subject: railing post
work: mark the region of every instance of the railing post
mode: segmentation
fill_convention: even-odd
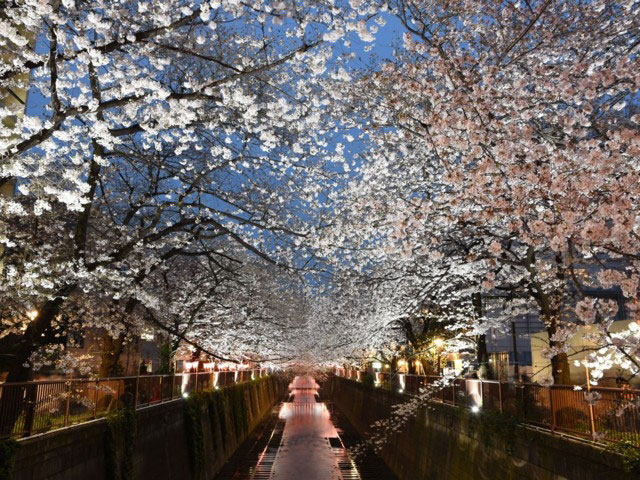
[[[452,403],[455,407],[456,403],[455,386],[455,377],[454,380],[452,382]]]
[[[550,405],[552,416],[552,432],[555,432],[556,426],[556,414],[554,405],[553,401],[553,397],[552,390],[553,390],[552,386],[548,386],[550,387],[547,387],[549,391],[549,397]]]
[[[588,408],[589,412],[590,423],[590,427],[591,439],[594,440],[596,431],[595,430],[595,422],[593,408],[593,403],[591,399],[591,395],[589,395]],[[586,377],[587,389],[588,395],[591,391],[590,378],[588,367],[585,367],[586,371]]]
[[[98,393],[99,384],[99,380],[96,380],[95,383],[95,390],[94,401],[93,418],[95,419],[97,416]]]
[[[64,423],[62,424],[66,427],[68,424],[70,405],[70,399],[72,390],[71,386],[72,382],[71,380],[68,380],[66,386],[65,412]]]
[[[170,399],[172,400],[174,395],[175,387],[175,380],[176,374],[175,369],[172,374],[171,390],[171,394]]]
[[[195,383],[195,386],[194,391],[198,391],[198,381],[199,363],[199,359],[196,363]]]
[[[26,403],[27,409],[25,417],[25,426],[24,431],[26,432],[26,436],[31,436],[33,432],[33,426],[35,418],[35,412],[37,396],[37,383],[26,384]]]
[[[140,369],[139,367],[137,370],[134,397],[134,410],[137,409],[138,404],[139,390]]]
[[[497,368],[498,384],[499,404],[499,410],[501,414],[503,411],[502,387],[501,374],[501,368]]]

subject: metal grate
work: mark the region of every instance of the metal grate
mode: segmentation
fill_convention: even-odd
[[[279,403],[272,411],[267,420],[262,423],[236,451],[223,467],[217,476],[215,480],[266,480],[270,478],[272,469],[282,438],[282,433],[285,421],[278,418]]]
[[[348,449],[359,443],[362,439],[355,429],[336,407],[332,402],[325,402],[331,414],[331,419],[338,433],[338,440],[342,446],[339,452],[337,448],[334,451],[338,459],[338,466],[343,480],[397,480],[397,478],[384,463],[380,458],[371,451],[366,452],[363,456],[353,459],[349,456]]]
[[[351,459],[348,454],[348,453],[344,447],[334,448],[333,450],[336,457],[338,466],[338,470],[340,474],[342,480],[362,480],[355,463]]]

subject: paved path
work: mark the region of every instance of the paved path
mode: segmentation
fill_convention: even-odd
[[[338,435],[334,426],[330,419],[330,414],[326,407],[323,403],[317,403],[315,397],[318,386],[312,377],[296,377],[290,386],[295,401],[283,403],[279,416],[286,420],[282,442],[274,463],[271,478],[275,480],[338,480],[343,479],[338,467],[338,459],[334,450],[331,446],[330,441],[339,442]]]

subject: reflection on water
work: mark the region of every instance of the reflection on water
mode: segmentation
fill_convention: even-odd
[[[304,415],[313,415],[319,417],[329,418],[329,412],[325,404],[321,403],[284,403],[279,413],[279,417],[283,419],[287,419]]]
[[[341,478],[335,453],[332,449],[330,443],[331,439],[335,439],[339,442],[337,432],[330,418],[330,413],[325,404],[317,402],[317,392],[319,387],[313,378],[305,376],[295,378],[289,387],[291,394],[290,401],[282,404],[279,414],[280,418],[286,419],[282,443],[277,455],[272,474],[272,479],[283,480],[303,479],[308,480],[328,480]]]
[[[380,460],[373,456],[367,457],[365,464],[356,465],[345,448],[343,439],[353,445],[355,441],[355,432],[350,430],[340,430],[347,425],[339,420],[339,411],[318,401],[318,391],[319,387],[311,377],[296,377],[289,387],[290,394],[287,402],[280,404],[277,418],[274,411],[268,421],[270,426],[261,433],[259,439],[251,438],[246,441],[252,444],[245,448],[244,455],[237,452],[218,477],[218,480],[364,480],[396,480]]]

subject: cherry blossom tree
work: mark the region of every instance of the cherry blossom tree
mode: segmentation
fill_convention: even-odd
[[[639,135],[638,122],[638,2],[547,2],[543,1],[497,2],[391,1],[391,10],[405,28],[404,45],[394,60],[368,75],[344,94],[353,100],[347,104],[363,121],[363,139],[369,143],[359,182],[345,196],[349,221],[363,220],[343,248],[364,250],[365,264],[380,261],[391,252],[412,259],[424,258],[425,269],[437,258],[455,269],[469,270],[479,293],[494,295],[499,292],[522,308],[535,308],[545,325],[550,339],[548,351],[555,381],[568,383],[568,339],[575,335],[576,325],[590,325],[589,337],[597,346],[585,362],[597,377],[613,363],[637,375],[639,363],[638,301],[638,158]],[[632,321],[626,331],[613,333],[610,329],[618,307],[610,302],[585,298],[585,289],[595,285],[608,288],[619,284],[627,301],[626,308]],[[437,278],[438,270],[434,268],[426,277]]]
[[[28,87],[35,106],[11,128],[0,131],[0,182],[17,181],[17,196],[0,200],[3,276],[2,303],[13,307],[3,314],[3,335],[15,339],[8,381],[30,379],[30,357],[48,343],[68,299],[79,293],[121,302],[127,316],[138,310],[161,310],[153,278],[189,259],[224,264],[248,252],[271,265],[294,266],[307,252],[290,248],[296,238],[304,237],[313,201],[332,179],[321,156],[327,143],[321,138],[325,113],[315,77],[323,72],[332,47],[322,44],[327,13],[323,4],[240,2],[91,2],[58,1],[49,3],[9,2],[0,29],[2,44],[18,52],[0,71],[1,88]],[[198,285],[199,276],[180,286],[182,294],[202,288],[194,309],[213,285]],[[107,318],[102,320],[111,334],[121,328],[112,328]],[[235,250],[221,247],[221,240],[235,245]],[[25,31],[38,40],[30,46]],[[25,85],[24,73],[31,70],[30,81]]]
[[[518,2],[414,0],[327,2],[213,0],[82,2],[63,0],[42,3],[8,2],[0,24],[0,47],[13,53],[0,69],[0,89],[30,89],[28,112],[0,130],[0,184],[16,183],[15,197],[0,197],[3,336],[13,344],[9,380],[30,379],[33,356],[54,343],[72,306],[88,301],[114,310],[98,322],[118,342],[150,325],[221,358],[259,358],[282,362],[300,356],[308,363],[392,351],[391,343],[408,340],[418,352],[432,327],[449,332],[447,348],[461,349],[481,340],[488,328],[503,326],[516,312],[535,310],[547,329],[554,381],[568,381],[568,342],[584,324],[595,347],[585,362],[596,378],[612,363],[637,375],[640,363],[638,316],[639,154],[638,111],[638,1],[523,0]],[[370,56],[370,69],[355,69],[353,38],[375,47],[376,33],[392,17],[405,35],[389,61]],[[618,306],[586,295],[591,287],[621,287],[631,323],[622,333],[610,330]],[[500,297],[509,309],[485,316],[479,297]],[[3,118],[17,113],[4,107]]]

